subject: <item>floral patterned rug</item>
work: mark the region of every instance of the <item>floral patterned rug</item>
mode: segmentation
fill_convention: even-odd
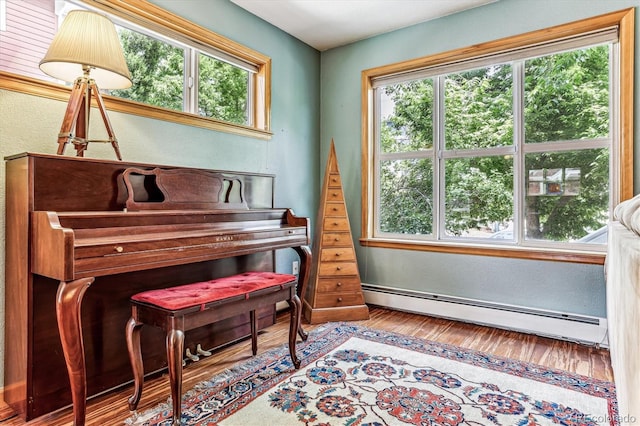
[[[332,323],[312,332],[307,342],[298,345],[298,353],[303,362],[300,370],[293,369],[286,345],[276,350],[260,355],[228,372],[201,383],[183,396],[181,422],[186,425],[275,426],[298,425],[326,426],[439,425],[447,426],[460,425],[618,425],[614,384],[607,382],[457,347],[345,323]],[[149,411],[127,419],[129,425],[170,425],[171,403],[164,403]]]

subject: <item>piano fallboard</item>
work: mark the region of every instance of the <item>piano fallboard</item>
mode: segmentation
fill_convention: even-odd
[[[41,275],[63,281],[184,264],[254,253],[259,251],[295,247],[308,244],[309,238],[306,218],[296,218],[289,209],[225,210],[208,211],[183,211],[101,212],[59,212],[39,211],[31,212],[34,235],[32,251],[32,272]]]

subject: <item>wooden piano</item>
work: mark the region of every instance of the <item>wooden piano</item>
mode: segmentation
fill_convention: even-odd
[[[249,270],[272,271],[275,266],[275,249],[294,248],[301,260],[299,296],[303,297],[309,273],[309,219],[296,216],[291,210],[273,207],[274,175],[227,172],[27,153],[6,158],[6,217],[5,400],[26,421],[73,403],[75,426],[84,425],[86,398],[130,382],[132,375],[126,348],[124,329],[130,314],[129,297],[137,292],[215,278]],[[246,336],[251,332],[247,314],[188,332],[184,347],[213,348]],[[142,343],[146,374],[166,368],[163,340],[158,330],[148,329]],[[275,322],[275,307],[260,313],[259,327],[263,328]]]

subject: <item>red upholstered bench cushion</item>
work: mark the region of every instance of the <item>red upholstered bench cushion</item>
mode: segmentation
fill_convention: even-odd
[[[237,296],[244,295],[246,299],[249,293],[274,286],[279,286],[297,280],[294,275],[269,272],[247,272],[241,274],[195,283],[168,288],[147,291],[136,294],[131,297],[132,300],[154,305],[170,310],[179,310],[200,305],[204,308],[205,304]]]

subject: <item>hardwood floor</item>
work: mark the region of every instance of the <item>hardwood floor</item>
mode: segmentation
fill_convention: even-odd
[[[370,307],[370,320],[355,322],[363,325],[450,344],[572,372],[604,380],[613,381],[608,350],[504,330],[380,308]],[[188,364],[183,373],[183,391],[190,389],[197,383],[251,357],[250,340],[245,340],[220,350],[196,363]],[[121,425],[130,414],[126,402],[132,391],[132,384],[123,388],[89,400],[87,407],[87,426]],[[26,423],[17,417],[3,402],[0,406],[0,426],[33,425],[63,426],[72,425],[71,407],[39,418]],[[167,399],[170,393],[167,375],[146,380],[138,411],[144,411]],[[259,353],[286,343],[288,334],[288,313],[279,313],[276,324],[261,332],[258,339]],[[306,324],[305,328],[308,332],[317,327]]]

